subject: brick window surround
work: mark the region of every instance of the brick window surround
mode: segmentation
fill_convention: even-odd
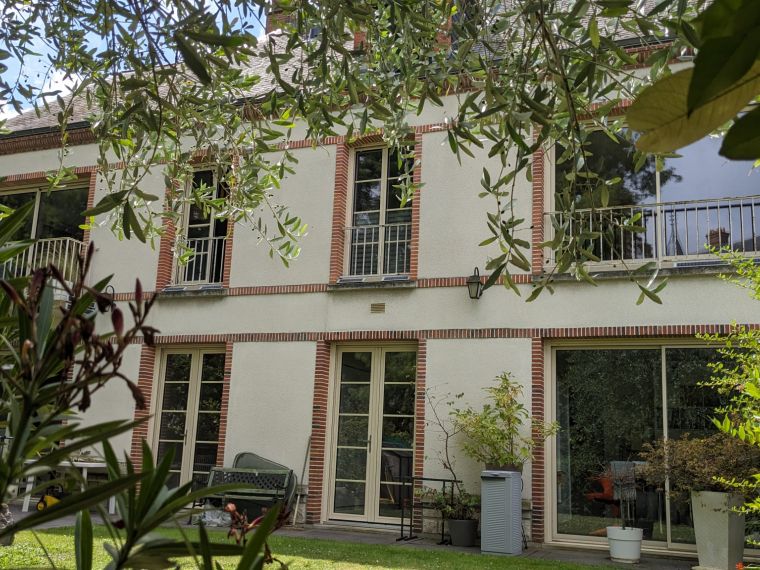
[[[330,466],[327,427],[329,414],[332,413],[328,398],[330,385],[330,361],[333,353],[331,342],[321,340],[316,343],[316,350],[311,443],[309,458],[308,496],[306,503],[306,523],[320,523],[328,507],[324,493],[329,476],[328,470]],[[414,476],[423,476],[424,463],[425,413],[426,355],[426,340],[420,337],[417,342],[414,442],[414,461],[413,472]],[[421,525],[421,513],[418,509],[418,500],[414,497],[415,511],[415,520]],[[376,341],[384,340],[378,334]],[[373,340],[371,337],[362,340]],[[421,526],[415,530],[421,531]]]
[[[155,289],[158,293],[172,284],[173,273],[175,262],[174,256],[177,237],[177,229],[175,218],[170,216],[164,216],[162,228],[163,232],[160,237]],[[235,223],[231,221],[227,223],[227,233],[224,253],[221,285],[225,289],[229,289],[231,273]],[[165,206],[168,210],[176,190],[168,187],[165,191]]]
[[[349,180],[351,179],[350,170],[353,166],[352,155],[352,149],[360,150],[365,146],[380,144],[384,142],[380,133],[363,137],[349,143],[342,140],[336,144],[335,182],[333,198],[333,214],[331,238],[329,284],[336,284],[344,273],[346,249],[346,229],[351,211]],[[413,281],[417,279],[418,269],[420,211],[421,190],[418,186],[412,201],[411,226],[410,261],[409,278]],[[415,185],[421,184],[422,154],[422,131],[416,130],[413,141],[415,166],[412,176],[412,180]]]

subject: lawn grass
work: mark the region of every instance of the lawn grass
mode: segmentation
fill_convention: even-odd
[[[276,557],[285,563],[293,570],[324,570],[328,569],[349,570],[389,569],[451,570],[470,569],[582,570],[599,569],[599,567],[540,560],[481,555],[441,550],[426,550],[408,547],[360,544],[325,540],[275,536],[270,539],[270,545]],[[0,547],[0,568],[51,568],[44,551],[48,552],[57,569],[74,569],[73,528],[64,528],[36,531],[36,536],[31,532],[18,533],[12,547]],[[109,538],[104,527],[98,526],[94,527],[95,545],[94,568],[104,568],[110,559],[101,545]],[[226,541],[226,531],[209,530],[212,541]],[[160,529],[161,534],[177,538],[180,532],[173,529]],[[221,559],[224,568],[235,568],[236,559]],[[192,561],[188,560],[182,567],[193,568]],[[187,532],[195,535],[196,531],[191,528]]]

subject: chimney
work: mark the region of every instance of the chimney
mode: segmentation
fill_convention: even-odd
[[[720,248],[725,245],[729,245],[729,232],[724,228],[721,228],[710,230],[707,236],[708,245],[715,248]]]
[[[286,23],[291,20],[294,14],[285,11],[281,8],[273,7],[267,15],[265,29],[266,33],[268,34],[276,30],[281,29],[282,24]]]

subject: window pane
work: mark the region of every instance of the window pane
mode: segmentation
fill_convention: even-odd
[[[635,468],[642,445],[662,436],[661,369],[661,353],[659,349],[601,350],[557,350],[556,356],[557,412],[560,428],[557,438],[557,528],[559,533],[598,536],[607,525],[620,523],[621,510],[630,513],[628,522],[644,529],[646,539],[665,540],[664,497],[635,478]],[[620,504],[620,494],[630,499]]]
[[[0,204],[12,209],[16,210],[31,201],[35,200],[36,192],[20,192],[22,193],[0,194]],[[27,218],[23,227],[18,230],[10,239],[13,240],[27,239],[31,237],[33,218],[33,214],[30,214]]]
[[[354,212],[360,212],[380,210],[380,198],[381,186],[379,181],[373,182],[360,182],[355,185],[355,191]]]
[[[189,380],[191,361],[191,354],[168,354],[165,373],[165,381],[170,382],[188,382]]]
[[[413,438],[414,418],[410,417],[404,417],[384,416],[383,420],[382,437],[382,448],[398,448],[411,449],[413,445]]]
[[[716,416],[715,409],[724,403],[715,390],[709,387],[699,386],[699,382],[708,381],[712,373],[706,364],[720,360],[720,356],[715,349],[701,348],[675,348],[666,350],[666,367],[668,410],[668,436],[672,439],[677,439],[688,433],[690,437],[703,437],[716,433],[711,418]],[[673,542],[695,544],[695,539],[689,497],[678,496],[670,500],[671,518],[671,535]]]
[[[199,405],[199,409],[203,411],[221,411],[221,404],[223,388],[223,383],[203,383],[200,390]]]
[[[335,487],[334,512],[346,514],[363,514],[365,509],[365,483],[343,482],[336,482]]]
[[[388,179],[387,187],[386,210],[398,209],[401,208],[401,200],[403,192],[403,184],[406,182],[397,178]],[[411,209],[412,201],[407,201],[404,205],[404,209]]]
[[[380,179],[382,174],[382,156],[383,152],[380,148],[376,150],[359,152],[356,153],[356,172],[355,179],[356,181]]]
[[[372,352],[346,352],[342,354],[341,379],[344,382],[370,382],[370,376],[372,356]]]
[[[635,148],[634,143],[621,138],[614,141],[602,131],[595,131],[589,135],[585,151],[591,155],[586,157],[586,162],[590,170],[596,173],[603,179],[622,178],[621,182],[609,189],[609,206],[654,203],[656,198],[655,164],[653,160],[646,161],[640,170],[636,171],[634,156]],[[579,192],[574,196],[564,195],[563,191],[569,183],[565,178],[572,170],[573,157],[555,166],[556,194],[556,210],[568,205],[567,200],[574,201],[577,208],[599,207],[601,204],[599,195],[589,196],[588,192]],[[555,157],[558,162],[565,150],[560,144],[555,146]],[[668,177],[667,169],[660,176]]]
[[[415,351],[395,352],[385,352],[385,364],[384,377],[386,382],[414,382],[416,378],[416,365],[417,355]]]
[[[164,388],[162,406],[163,410],[178,410],[182,411],[187,409],[188,383],[165,383]]]
[[[760,173],[753,171],[753,161],[731,161],[719,155],[719,151],[723,138],[706,137],[678,151],[679,158],[665,158],[665,171],[668,175],[661,175],[661,194],[663,201],[702,200],[707,199],[756,195],[760,194]]]
[[[414,164],[414,157],[405,156],[399,160],[399,153],[395,151],[389,154],[388,173],[388,178],[394,178],[403,175],[409,175],[412,173]],[[402,154],[406,155],[412,150],[408,147],[404,149]]]
[[[200,441],[213,442],[218,441],[219,433],[220,413],[199,413],[197,420],[198,425],[196,433],[196,440]]]
[[[225,354],[221,353],[207,353],[202,355],[202,365],[201,378],[203,382],[221,382],[224,376]]]
[[[82,240],[84,235],[84,230],[79,227],[86,221],[82,214],[87,208],[88,188],[54,191],[41,193],[36,235],[38,239],[61,237],[67,237]]]

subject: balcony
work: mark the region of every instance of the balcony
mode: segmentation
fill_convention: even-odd
[[[68,237],[39,239],[25,250],[3,264],[0,268],[0,273],[4,279],[9,279],[27,276],[35,269],[52,263],[59,269],[65,280],[71,282],[75,280],[78,269],[78,257],[84,250],[85,245],[82,241]]]
[[[176,247],[175,265],[173,273],[173,285],[214,285],[222,283],[224,275],[224,261],[226,245],[226,236],[215,237],[195,238],[190,239],[184,238],[178,239]]]
[[[583,247],[599,258],[599,263],[611,265],[655,262],[659,265],[669,262],[677,266],[709,264],[717,260],[705,249],[707,245],[719,248],[728,247],[740,253],[752,255],[760,251],[760,195],[748,197],[685,201],[578,210],[572,213],[562,212],[549,212],[545,214],[546,239],[551,240],[559,231],[565,235],[564,244],[572,237],[580,237],[587,232],[598,232],[600,236],[587,240]],[[633,233],[620,225],[638,215],[639,219],[632,223],[641,230]],[[547,251],[549,264],[555,264],[554,252]]]
[[[345,228],[348,257],[347,277],[392,276],[406,276],[410,270],[410,263],[412,228],[411,222],[380,225],[364,225]]]

